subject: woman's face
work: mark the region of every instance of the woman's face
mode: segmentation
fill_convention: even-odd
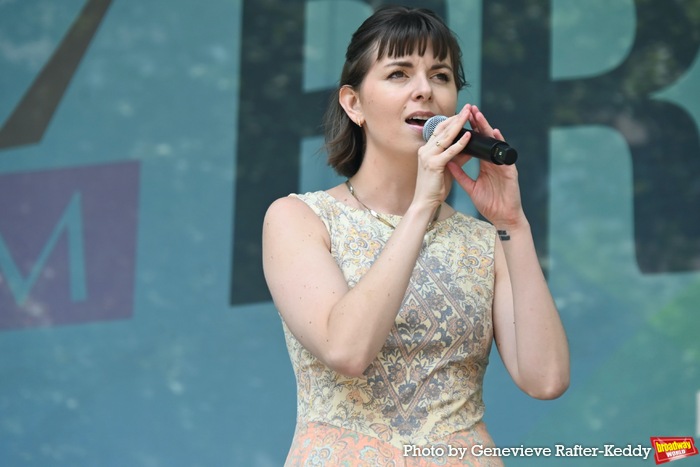
[[[422,136],[423,125],[428,118],[435,115],[454,115],[458,96],[453,67],[449,57],[442,61],[433,56],[432,48],[429,44],[422,57],[416,53],[400,57],[385,57],[373,63],[359,89],[358,98],[362,114],[365,120],[364,130],[366,135],[367,151],[398,152],[416,153],[419,147],[425,143]]]

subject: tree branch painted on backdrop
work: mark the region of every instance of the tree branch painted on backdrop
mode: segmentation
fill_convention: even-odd
[[[39,143],[42,139],[49,124],[92,40],[104,18],[112,0],[90,0],[82,10],[61,42],[0,130],[0,149]]]

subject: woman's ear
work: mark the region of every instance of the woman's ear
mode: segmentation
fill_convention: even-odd
[[[356,91],[350,85],[343,85],[339,91],[339,103],[343,108],[350,119],[351,120],[360,127],[362,127],[365,120],[361,109],[361,105]]]

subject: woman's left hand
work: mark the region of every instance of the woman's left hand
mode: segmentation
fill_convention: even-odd
[[[506,228],[516,226],[525,220],[519,189],[517,168],[513,165],[498,165],[486,162],[480,164],[479,175],[474,179],[465,173],[462,167],[472,157],[461,155],[451,160],[447,165],[449,171],[460,186],[465,190],[480,213],[493,224],[499,228]],[[476,106],[471,106],[470,114],[468,119],[473,130],[478,133],[501,140],[505,141],[500,131],[492,128],[484,116]]]

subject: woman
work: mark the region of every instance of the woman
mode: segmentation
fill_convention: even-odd
[[[569,383],[569,360],[566,336],[537,259],[529,225],[521,206],[516,167],[484,163],[475,181],[461,169],[470,157],[460,153],[470,139],[469,132],[452,144],[467,122],[480,133],[503,140],[476,106],[468,104],[455,115],[458,92],[464,84],[460,49],[453,34],[435,14],[423,9],[389,8],[378,11],[364,22],[352,37],[336,98],[331,104],[326,121],[329,163],[349,181],[326,191],[286,197],[275,201],[267,212],[263,229],[264,269],[269,289],[281,316],[298,387],[298,422],[286,465],[502,465],[499,458],[473,455],[471,446],[494,446],[483,423],[482,382],[493,338],[513,381],[533,398],[550,399],[562,395]],[[489,223],[456,212],[445,203],[454,179]],[[453,115],[438,125],[427,144],[422,137],[422,124],[432,115]],[[462,448],[461,455],[450,455],[449,447]]]

